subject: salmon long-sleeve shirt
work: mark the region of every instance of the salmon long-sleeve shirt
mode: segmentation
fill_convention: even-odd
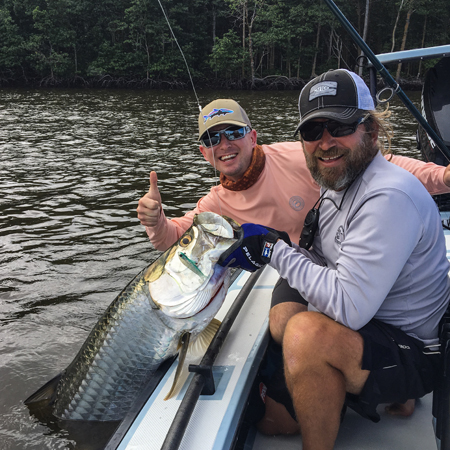
[[[194,215],[198,213],[208,211],[228,216],[240,223],[256,223],[287,232],[293,242],[298,243],[306,215],[319,198],[320,188],[313,179],[307,167],[301,143],[302,142],[285,142],[261,146],[266,156],[264,169],[254,185],[244,191],[229,191],[221,185],[212,187],[209,193],[198,201],[196,208],[181,217],[168,219],[163,210],[155,227],[145,227],[150,240],[156,249],[165,250],[178,240],[181,236],[192,224]],[[431,195],[449,193],[450,189],[443,181],[445,167],[406,157],[386,155],[386,159],[410,172],[419,179]]]

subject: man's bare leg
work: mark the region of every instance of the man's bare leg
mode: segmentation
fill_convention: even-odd
[[[389,405],[385,407],[385,410],[388,414],[393,415],[408,417],[412,415],[414,411],[415,407],[415,399],[410,399],[406,401],[408,402],[402,403],[398,403],[396,402]]]
[[[265,403],[266,411],[262,420],[257,423],[257,429],[263,434],[267,435],[290,434],[299,434],[300,430],[299,425],[292,417],[287,410],[285,406],[266,396]]]
[[[303,450],[332,450],[339,430],[341,411],[345,400],[346,392],[360,394],[370,372],[361,369],[364,342],[361,335],[319,313],[310,311],[295,315],[287,324],[283,342],[286,382],[292,397],[303,440]]]
[[[287,322],[296,314],[298,313],[307,311],[307,306],[300,303],[294,302],[286,302],[284,303],[280,303],[271,308],[269,315],[269,326],[271,335],[277,344],[282,345],[283,337]]]
[[[263,418],[257,425],[258,430],[263,434],[267,435],[290,434],[299,434],[299,425],[292,417],[287,410],[285,406],[277,402],[268,396],[266,396],[265,403],[265,414]],[[287,322],[297,313],[307,311],[307,306],[296,302],[285,302],[276,305],[271,308],[269,315],[269,326],[272,337],[277,344],[282,345],[283,337]]]

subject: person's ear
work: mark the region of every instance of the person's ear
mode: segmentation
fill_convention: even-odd
[[[202,154],[205,160],[208,161],[208,159],[206,155],[206,151],[205,149],[201,144],[199,147],[199,150]]]
[[[250,131],[251,143],[252,141],[252,146],[255,147],[257,143],[257,133],[255,129],[253,129]]]
[[[379,128],[378,123],[374,122],[370,125],[372,129],[370,133],[373,144],[374,145],[377,143],[378,139],[379,132]]]

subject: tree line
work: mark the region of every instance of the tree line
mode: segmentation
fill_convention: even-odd
[[[191,83],[185,61],[196,85],[233,88],[288,88],[297,86],[329,68],[343,67],[356,71],[363,61],[359,50],[322,0],[59,0],[0,0],[0,85],[80,86],[185,87]],[[450,29],[450,2],[446,0],[335,0],[336,4],[376,54],[400,50],[448,44]],[[432,61],[423,61],[400,65],[391,69],[398,79],[419,79]]]

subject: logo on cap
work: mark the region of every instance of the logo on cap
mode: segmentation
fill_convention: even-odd
[[[309,97],[309,101],[310,101],[318,97],[325,96],[337,96],[337,82],[333,81],[324,81],[316,84],[310,90]]]
[[[212,119],[215,117],[223,115],[232,114],[234,113],[234,111],[229,109],[223,108],[218,109],[214,108],[208,115],[203,116],[204,122],[205,123],[206,123],[208,119]]]

